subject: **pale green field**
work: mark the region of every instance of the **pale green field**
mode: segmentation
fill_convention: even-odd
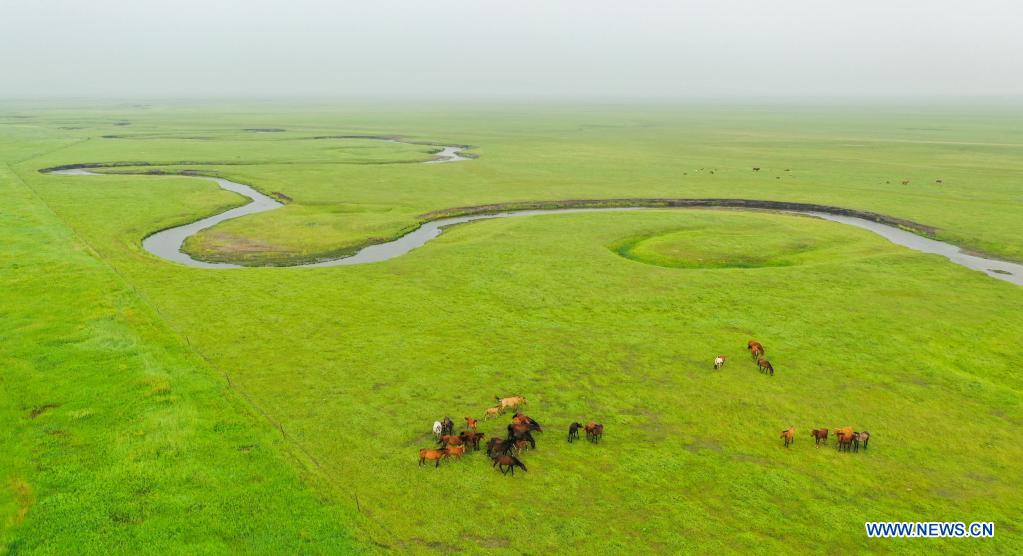
[[[4,260],[3,350],[5,435],[0,506],[7,524],[0,539],[12,550],[58,550],[80,536],[96,551],[175,545],[185,537],[203,550],[265,552],[366,550],[570,553],[946,551],[1018,553],[1023,547],[1015,519],[1022,511],[1021,380],[1014,366],[1023,332],[1023,289],[900,247],[867,232],[810,218],[748,211],[688,210],[558,215],[473,223],[451,229],[429,245],[383,264],[320,269],[197,270],[166,263],[140,249],[144,235],[241,202],[209,182],[173,177],[41,175],[38,168],[84,162],[205,162],[170,166],[214,173],[293,198],[287,208],[224,223],[188,245],[194,254],[211,259],[279,263],[338,253],[414,226],[427,212],[477,204],[577,198],[731,197],[812,202],[872,210],[938,227],[940,238],[1021,260],[1023,133],[1018,112],[640,107],[363,107],[351,110],[254,106],[188,107],[34,110],[10,106],[0,117],[5,198],[3,235],[17,256]],[[480,415],[496,395],[527,395],[529,413],[546,426],[537,450],[523,455],[530,472],[501,477],[480,453],[430,470],[417,466],[416,449],[430,444],[429,425],[442,416]],[[996,521],[994,540],[868,540],[862,526],[866,520]],[[402,163],[430,158],[430,146],[303,137],[364,134],[399,135],[430,142],[473,145],[477,160],[441,166]],[[809,429],[846,425],[874,434],[868,453],[845,454],[812,445]],[[593,419],[608,427],[603,445],[564,443],[568,422]],[[778,375],[765,378],[745,357],[745,342],[753,336],[764,342]],[[89,519],[62,521],[81,510],[65,492],[90,492]],[[791,424],[799,429],[795,447],[783,449],[777,434]],[[239,254],[229,249],[239,242],[272,246]],[[709,368],[718,352],[732,357],[720,373]],[[284,127],[282,134],[242,132],[257,127]],[[31,410],[46,404],[60,404],[32,420]],[[504,420],[483,426],[488,435],[503,429]]]

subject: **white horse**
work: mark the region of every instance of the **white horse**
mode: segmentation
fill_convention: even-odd
[[[443,424],[439,421],[435,421],[432,428],[433,433],[438,440],[441,438],[443,430]]]
[[[714,368],[719,370],[725,363],[725,362],[727,358],[723,355],[718,355],[714,360]]]

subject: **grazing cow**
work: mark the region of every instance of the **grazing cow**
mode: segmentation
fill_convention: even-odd
[[[494,456],[492,466],[492,467],[497,466],[500,471],[505,475],[510,470],[513,476],[515,467],[521,468],[524,472],[528,471],[526,467],[517,457],[506,454]]]
[[[750,340],[747,347],[750,352],[751,356],[754,360],[764,355],[765,351],[763,345],[759,342],[754,340]]]
[[[772,377],[774,374],[774,369],[772,364],[766,359],[761,357],[757,361],[758,368],[763,372],[768,372]]]
[[[424,448],[419,450],[419,465],[421,466],[428,460],[435,462],[435,467],[439,467],[440,460],[447,457],[447,449],[436,449]]]
[[[449,457],[454,457],[460,460],[461,456],[465,453],[465,446],[460,445],[458,446],[449,446],[446,450]]]
[[[439,445],[444,446],[459,446],[463,444],[463,440],[460,436],[456,435],[443,435],[438,442]]]
[[[790,426],[790,427],[783,431],[782,430],[781,436],[784,440],[784,445],[787,449],[794,441],[795,435],[795,428]]]
[[[485,410],[484,420],[487,420],[492,417],[496,417],[503,413],[503,408],[500,406],[496,406],[494,407],[490,407]]]
[[[459,436],[465,445],[471,445],[474,451],[478,451],[480,442],[485,437],[485,433],[464,431]]]
[[[442,427],[442,435],[450,435],[454,433],[454,424],[452,420],[447,416],[441,421]]]
[[[433,433],[435,437],[439,440],[443,434],[443,424],[439,421],[435,421],[432,428]]]
[[[513,396],[505,398],[495,397],[503,411],[503,409],[512,408],[516,408],[521,405],[526,405],[527,401],[525,397],[521,396]]]
[[[594,422],[590,422],[585,425],[585,430],[587,439],[594,443],[598,443],[602,438],[603,431],[604,427],[602,424],[598,424]]]
[[[827,442],[829,430],[826,428],[822,428],[820,429],[812,429],[811,435],[815,441],[815,445],[819,446],[822,441],[826,444]]]
[[[578,432],[580,428],[584,428],[582,424],[577,422],[572,422],[569,428],[568,437],[568,442],[571,443],[579,438]]]
[[[714,360],[714,368],[717,370],[721,369],[725,363],[727,359],[727,357],[723,355],[718,355]]]
[[[477,430],[478,420],[468,416],[464,417],[464,418],[468,427],[474,431]]]

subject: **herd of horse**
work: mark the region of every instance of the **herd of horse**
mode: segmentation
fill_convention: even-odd
[[[866,431],[853,431],[852,427],[846,427],[833,429],[834,435],[838,440],[837,447],[839,451],[858,452],[861,447],[865,450],[867,449],[871,435]],[[826,446],[830,430],[826,428],[820,428],[811,430],[811,436],[815,442],[815,446],[820,446],[823,442]],[[795,427],[790,427],[781,432],[781,438],[783,439],[785,447],[789,447],[794,441],[796,431]]]
[[[775,371],[773,366],[769,360],[764,357],[765,353],[764,346],[759,342],[755,340],[749,340],[747,346],[748,351],[762,373],[766,373],[773,377]],[[723,355],[718,355],[714,360],[714,369],[719,370],[723,367],[727,360],[727,356]]]
[[[494,466],[504,474],[514,474],[516,468],[529,471],[519,457],[525,450],[536,449],[536,440],[532,433],[542,433],[543,429],[539,422],[517,410],[528,403],[524,396],[502,397],[496,397],[497,405],[485,411],[484,420],[503,414],[508,408],[516,411],[506,428],[507,434],[502,438],[496,437],[489,440],[486,445],[486,451]],[[454,434],[454,422],[447,415],[440,421],[436,421],[433,426],[433,433],[439,445],[433,448],[423,448],[419,450],[419,466],[432,461],[435,467],[439,467],[441,460],[451,458],[460,459],[468,450],[478,451],[485,434],[477,430],[479,420],[468,416],[464,417],[466,428],[457,435]],[[571,443],[579,438],[579,430],[584,429],[588,441],[599,444],[603,436],[604,426],[598,423],[590,422],[584,425],[574,421],[569,427],[568,442]]]
[[[845,451],[858,452],[861,447],[866,451],[870,437],[870,433],[866,431],[853,431],[852,427],[834,428],[834,434],[838,441],[838,451]],[[765,353],[764,346],[758,341],[750,339],[746,345],[751,357],[756,363],[761,372],[774,376],[774,366],[764,357]],[[826,428],[812,429],[811,437],[815,439],[815,445],[819,446],[822,442],[826,444],[830,430]],[[780,433],[785,447],[789,447],[794,441],[795,435],[795,427],[789,427]],[[714,368],[720,370],[728,359],[726,355],[718,355],[714,360]]]

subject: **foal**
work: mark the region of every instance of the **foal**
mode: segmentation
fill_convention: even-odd
[[[819,444],[823,441],[826,445],[829,431],[827,428],[823,428],[819,429],[815,429],[811,432],[811,436],[815,439],[815,445],[819,446]]]

